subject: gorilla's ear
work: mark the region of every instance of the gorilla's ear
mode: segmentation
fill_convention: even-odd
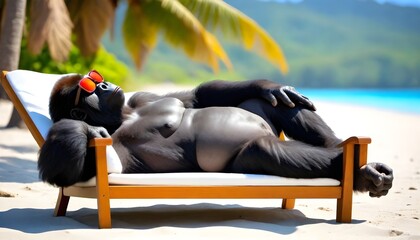
[[[71,117],[75,120],[79,120],[84,121],[86,119],[87,115],[87,113],[82,109],[78,108],[75,108],[71,109],[70,113]]]

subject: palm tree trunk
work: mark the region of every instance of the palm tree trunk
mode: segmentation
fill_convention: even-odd
[[[14,70],[18,68],[23,28],[25,16],[26,4],[26,0],[6,0],[5,2],[4,11],[2,15],[1,23],[0,42],[0,70]],[[8,127],[19,127],[23,126],[22,121],[18,115],[16,109],[14,109],[11,117],[7,126]],[[3,100],[6,95],[0,86],[0,96]]]

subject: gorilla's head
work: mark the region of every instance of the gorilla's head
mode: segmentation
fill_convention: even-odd
[[[94,126],[103,126],[112,134],[120,125],[122,120],[122,110],[125,99],[124,94],[121,88],[109,82],[105,82],[101,75],[97,71],[93,70],[84,76],[77,74],[71,74],[64,77],[57,81],[51,93],[49,109],[52,120],[56,122],[62,119],[69,119],[80,120]]]

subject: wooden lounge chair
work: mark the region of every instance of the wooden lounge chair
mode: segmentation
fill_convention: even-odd
[[[110,199],[157,198],[178,198],[182,199],[195,198],[203,199],[234,198],[264,198],[283,199],[282,208],[287,209],[293,209],[296,198],[328,198],[337,199],[336,221],[347,223],[352,221],[353,170],[355,161],[361,166],[367,163],[367,146],[371,140],[366,137],[350,137],[341,144],[344,150],[343,179],[339,181],[332,179],[295,179],[264,175],[219,173],[175,173],[153,174],[121,174],[121,164],[112,147],[112,138],[92,139],[88,146],[95,148],[97,173],[96,178],[86,183],[81,183],[70,187],[60,188],[54,216],[65,216],[70,197],[76,197],[97,198],[99,228],[111,228]],[[48,111],[49,94],[55,82],[64,75],[46,74],[22,70],[1,73],[1,83],[16,108],[38,144],[41,147],[52,123]]]

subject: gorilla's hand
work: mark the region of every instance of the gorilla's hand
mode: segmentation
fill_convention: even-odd
[[[369,192],[370,197],[378,197],[385,196],[388,192],[390,188],[391,190],[393,179],[393,170],[388,166],[382,163],[369,163],[363,166],[358,170],[356,172],[355,179],[355,183],[354,190],[362,192]]]
[[[92,126],[86,124],[87,128],[87,136],[89,140],[95,138],[107,138],[111,137],[108,132],[104,127],[100,127]]]
[[[306,97],[298,92],[294,87],[288,86],[283,86],[275,84],[269,84],[267,87],[266,85],[260,86],[262,89],[262,97],[268,101],[274,106],[277,106],[279,100],[285,105],[293,108],[297,104],[301,105],[308,109],[315,111],[316,109],[313,103]]]

